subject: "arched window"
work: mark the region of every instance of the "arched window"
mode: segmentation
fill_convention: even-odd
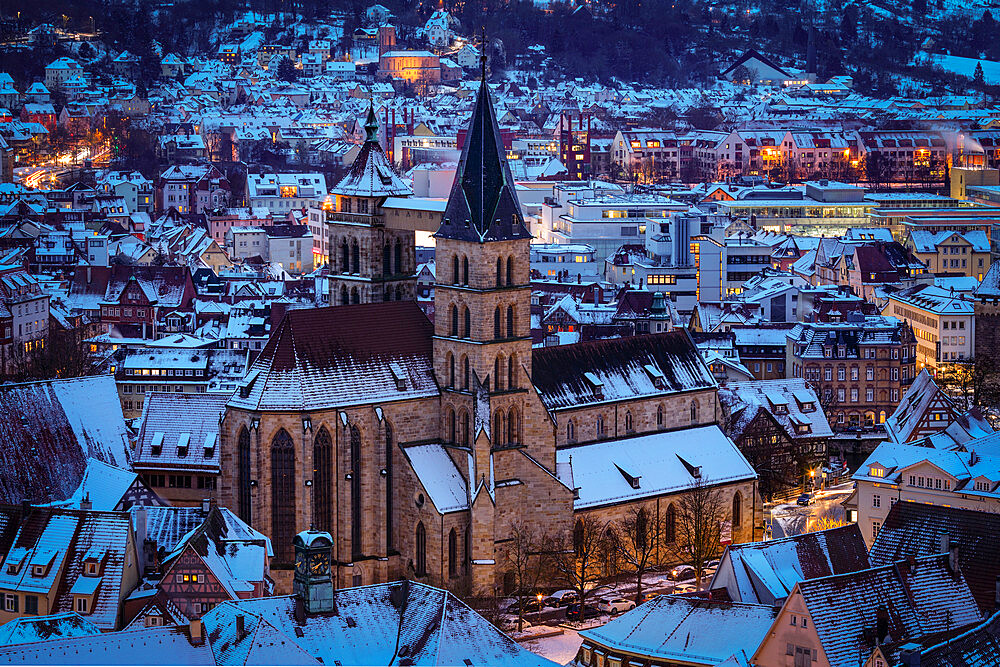
[[[464,446],[469,446],[470,442],[470,419],[468,411],[463,410],[461,418],[461,444]]]
[[[602,437],[604,433],[604,421],[602,415],[598,415],[596,421],[596,433],[598,437]]]
[[[359,244],[355,239],[352,244],[352,273],[356,274],[360,274],[360,255]]]
[[[452,528],[449,533],[448,542],[448,571],[450,577],[455,577],[457,573],[457,534],[454,528]]]
[[[456,305],[452,304],[450,309],[451,325],[451,335],[455,337],[459,336],[459,320],[458,309]]]
[[[512,389],[516,387],[515,378],[515,355],[513,355],[508,359],[507,368],[507,385],[508,389]]]
[[[690,406],[690,421],[693,423],[697,422],[698,418],[698,405],[696,400],[692,400]]]
[[[494,427],[492,435],[493,444],[497,446],[502,445],[503,443],[504,428],[502,411],[498,410],[494,416]]]
[[[503,389],[502,377],[505,370],[502,356],[498,356],[495,360],[494,369],[494,377],[495,385],[494,390],[499,391]]]
[[[397,274],[402,274],[406,272],[403,265],[403,249],[401,241],[397,239],[394,246],[395,272]]]
[[[665,514],[664,531],[664,539],[667,544],[673,544],[676,540],[676,510],[674,504],[671,503],[668,507]]]
[[[509,287],[514,284],[513,275],[513,257],[509,256],[507,259],[506,268],[506,283]]]
[[[646,509],[640,509],[636,515],[636,522],[635,526],[636,536],[636,545],[640,551],[646,548],[648,526]]]
[[[332,439],[328,430],[324,426],[319,431],[314,439],[313,446],[313,487],[315,514],[314,521],[316,530],[327,531],[331,530],[332,470]]]
[[[393,534],[394,530],[393,511],[394,506],[393,469],[393,433],[391,425],[386,420],[385,427],[385,468],[386,472],[385,481],[385,532],[386,552],[392,552],[394,543]]]
[[[498,340],[501,336],[501,312],[499,306],[495,308],[494,317],[494,338]]]
[[[514,311],[512,306],[508,306],[507,311],[507,315],[506,330],[508,338],[512,338],[515,334],[514,335],[515,326],[514,315]]]
[[[741,495],[738,491],[733,495],[732,508],[732,527],[737,528],[740,526],[742,518],[742,502]]]
[[[567,421],[567,442],[574,442],[575,438],[574,428],[574,424],[572,420]]]
[[[464,314],[464,338],[471,338],[471,313],[470,309],[466,306],[463,310]]]
[[[887,411],[883,410],[879,412],[879,422],[880,424],[884,424],[886,419],[886,412]]]
[[[355,286],[352,290],[351,300],[353,304],[360,304],[360,294],[358,288]]]
[[[520,421],[518,411],[512,407],[507,416],[507,443],[513,445],[519,443],[520,439],[519,435]]]
[[[584,548],[584,528],[582,519],[578,519],[574,527],[573,536],[573,545],[574,551],[577,556],[581,556]]]
[[[502,259],[498,257],[496,263],[496,286],[500,288],[503,284],[503,264]]]
[[[459,284],[459,276],[460,278],[459,269],[459,259],[456,254],[453,258],[453,284]]]
[[[295,509],[296,505],[295,490],[295,454],[293,440],[286,430],[282,429],[272,438],[270,455],[271,459],[271,499],[272,503],[271,522],[271,533],[276,561],[283,563],[292,563],[292,540],[296,531]]]
[[[663,409],[662,405],[658,405],[657,408],[656,422],[658,427],[662,427],[664,422],[664,418]]]
[[[341,245],[341,269],[342,273],[350,273],[350,267],[349,248],[347,240],[343,239]]]
[[[633,429],[633,420],[631,412],[627,410],[625,417],[625,428],[627,432],[631,432]]]
[[[238,515],[245,523],[250,524],[252,519],[251,502],[251,489],[250,482],[251,478],[250,461],[250,435],[246,427],[241,427],[238,437]]]
[[[457,430],[455,409],[449,408],[447,414],[448,432],[448,442],[452,443],[456,443]]]
[[[415,575],[421,577],[426,575],[426,532],[422,522],[418,522],[416,529],[415,562]]]
[[[463,355],[462,362],[462,390],[468,390],[470,386],[470,365],[468,357]]]
[[[448,373],[448,388],[455,388],[455,364],[453,355],[450,351],[447,355]]]
[[[361,435],[357,425],[350,428],[351,464],[351,548],[352,558],[356,559],[362,556],[363,551],[362,500],[362,458]]]
[[[384,245],[383,252],[383,261],[382,272],[384,276],[388,276],[392,274],[391,259],[391,247],[388,242]]]
[[[342,286],[341,291],[341,305],[347,305],[350,303],[350,299],[348,291],[346,286]]]
[[[463,278],[463,285],[469,285],[469,262],[467,256],[463,256],[462,260]]]

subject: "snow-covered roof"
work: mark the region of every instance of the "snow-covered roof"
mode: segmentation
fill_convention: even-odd
[[[147,470],[158,468],[201,470],[218,472],[221,454],[221,444],[219,440],[219,425],[229,396],[225,394],[148,392],[135,451],[135,465],[138,469]]]
[[[438,511],[442,514],[457,511],[469,509],[468,488],[457,467],[441,444],[427,444],[402,448],[421,484],[427,492]]]
[[[558,450],[556,454],[557,463],[571,464],[574,484],[580,490],[573,506],[578,510],[686,491],[698,484],[717,485],[753,480],[758,476],[738,448],[715,424],[706,426],[621,439],[602,441]]]
[[[52,615],[17,618],[0,626],[0,646],[48,641],[62,638],[86,636],[100,634],[101,630],[89,620],[74,612],[66,612]]]

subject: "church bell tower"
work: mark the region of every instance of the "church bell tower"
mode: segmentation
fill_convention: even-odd
[[[303,600],[306,613],[313,614],[334,611],[334,600],[331,567],[332,537],[328,532],[309,530],[298,533],[293,540],[295,555],[295,567],[293,583],[293,593]]]

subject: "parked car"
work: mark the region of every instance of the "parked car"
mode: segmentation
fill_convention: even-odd
[[[535,597],[525,597],[523,605],[523,610],[525,613],[529,613],[541,611],[545,608],[545,605]],[[517,615],[518,613],[518,601],[514,600],[503,610],[507,613]]]
[[[809,493],[803,493],[798,497],[797,501],[797,505],[802,506],[806,506],[810,505],[814,502],[814,498],[813,494]]]
[[[705,568],[707,569],[711,569],[715,570],[719,567],[720,563],[720,560],[716,559],[717,560],[712,560],[707,563],[706,562]]]
[[[576,602],[578,598],[576,591],[570,590],[560,590],[547,597],[543,600],[544,604],[551,607],[562,607]]]
[[[683,584],[676,587],[674,591],[675,594],[683,594],[690,593],[694,592],[698,590],[696,585],[691,584]]]
[[[690,564],[682,564],[673,568],[668,575],[671,580],[678,581],[695,577],[695,570]]]
[[[636,605],[634,601],[626,598],[612,598],[610,599],[601,599],[595,606],[600,610],[613,615],[634,609]]]
[[[572,603],[567,608],[566,615],[567,619],[577,620],[581,620],[589,618],[595,618],[601,616],[602,611],[589,604],[585,604],[581,614],[581,606],[577,603]]]
[[[642,595],[641,600],[641,604],[660,596],[663,593],[651,593],[647,592]]]

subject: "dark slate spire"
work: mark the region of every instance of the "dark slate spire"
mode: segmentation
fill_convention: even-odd
[[[366,142],[378,142],[378,131],[379,125],[374,111],[373,104],[370,102],[368,113],[364,127],[366,131]]]
[[[434,236],[475,242],[496,241],[532,238],[525,225],[514,187],[514,182],[508,167],[495,113],[485,75],[485,39],[481,61],[481,82],[455,178],[441,225]]]

